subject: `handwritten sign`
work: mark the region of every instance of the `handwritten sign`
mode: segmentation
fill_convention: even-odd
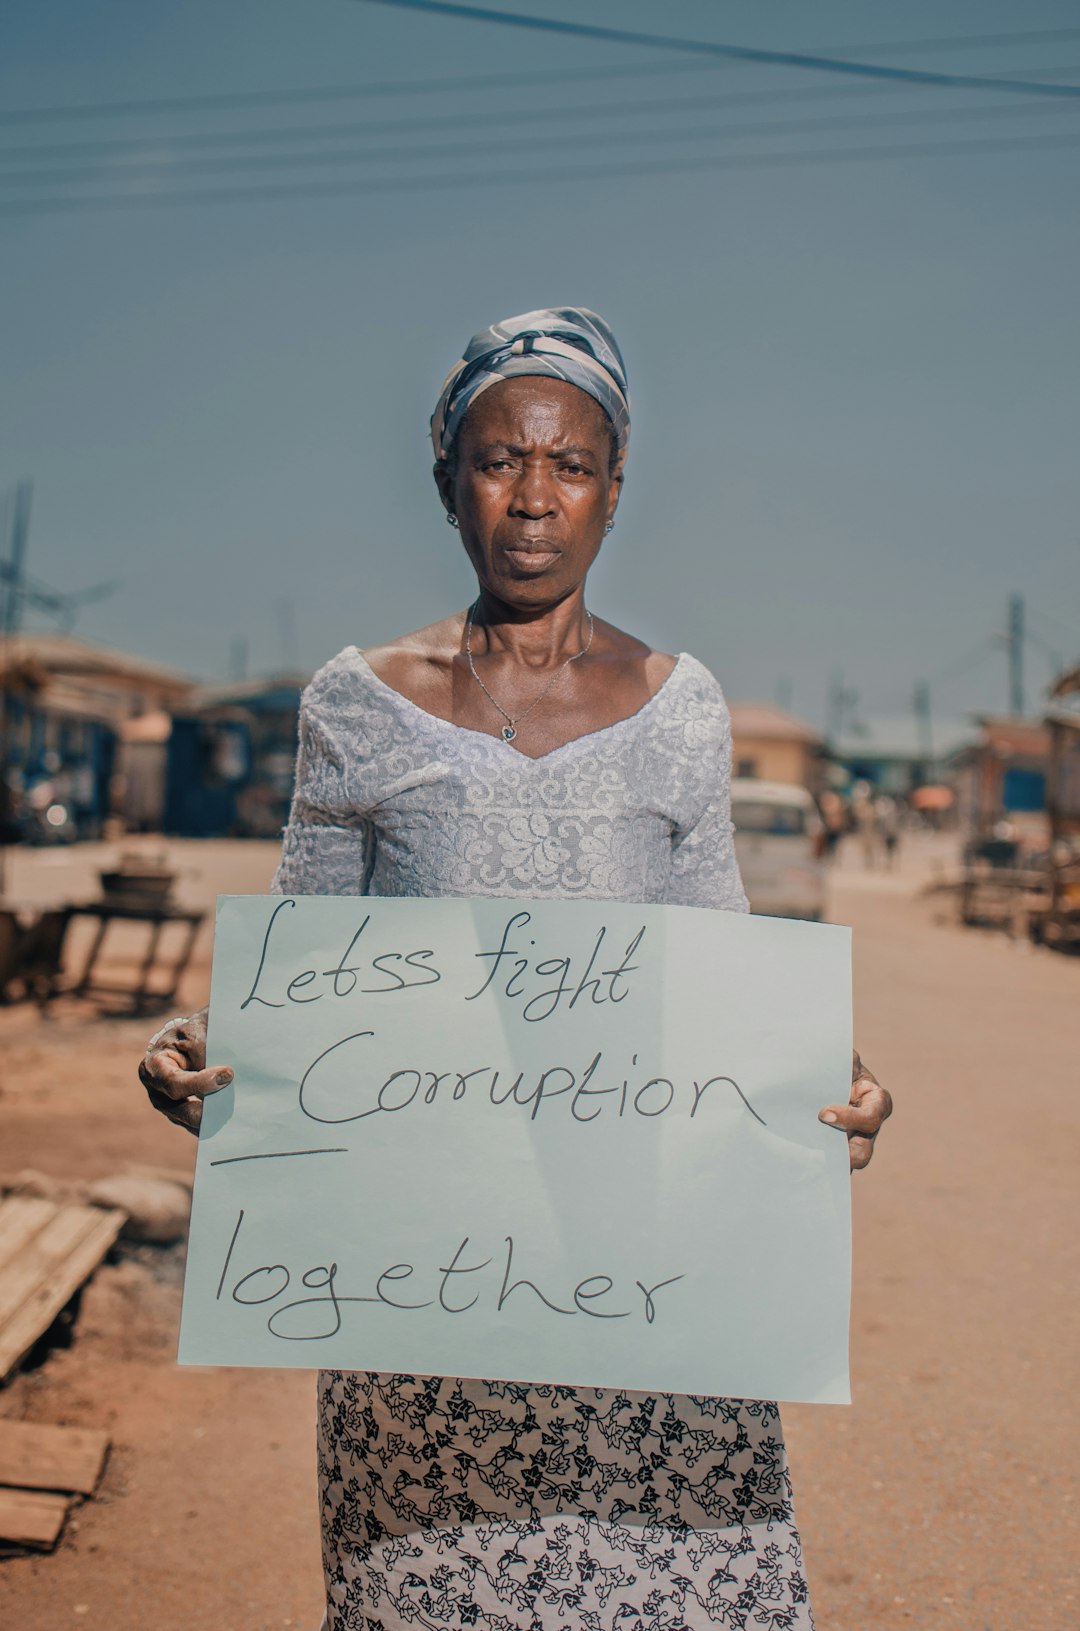
[[[179,1355],[183,1363],[327,1367],[824,1402],[846,1402],[850,1253],[849,1182],[845,1139],[816,1120],[821,1105],[846,1100],[850,1079],[850,951],[848,930],[680,907],[581,902],[229,896],[219,900],[211,998],[210,1058],[235,1067],[236,1083],[207,1100],[198,1157]]]

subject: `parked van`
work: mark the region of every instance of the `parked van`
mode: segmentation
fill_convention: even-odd
[[[736,855],[752,912],[818,921],[825,911],[824,828],[813,797],[801,786],[735,777],[731,786]]]

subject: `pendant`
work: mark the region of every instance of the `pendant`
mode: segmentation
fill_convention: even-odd
[[[508,723],[502,727],[500,734],[505,742],[510,743],[515,739],[517,732],[513,725]]]

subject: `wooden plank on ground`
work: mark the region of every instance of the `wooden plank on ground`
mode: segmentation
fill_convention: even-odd
[[[50,1203],[52,1216],[43,1222],[40,1213],[35,1214],[39,1227],[0,1271],[0,1380],[6,1377],[91,1274],[115,1240],[126,1218],[125,1212],[78,1206],[57,1206]],[[40,1204],[36,1202],[12,1196],[0,1203],[0,1214]]]
[[[108,1441],[107,1435],[102,1431],[14,1421],[0,1418],[0,1484],[27,1489],[76,1492],[89,1496],[94,1492],[103,1467]]]
[[[81,1206],[63,1206],[53,1203],[53,1214],[0,1273],[0,1331],[39,1286],[50,1282],[58,1267],[76,1251],[86,1237],[96,1229],[102,1214],[94,1209]]]
[[[56,1202],[41,1198],[12,1196],[0,1201],[0,1272],[6,1267],[55,1215],[57,1208]]]
[[[0,1488],[0,1541],[50,1550],[59,1538],[69,1504],[69,1498],[63,1495],[47,1494],[35,1491]]]

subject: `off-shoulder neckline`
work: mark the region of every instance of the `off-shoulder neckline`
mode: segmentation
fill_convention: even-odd
[[[542,764],[584,742],[589,742],[639,721],[665,696],[675,679],[693,659],[689,653],[678,652],[674,665],[660,685],[636,711],[618,720],[572,738],[538,756],[529,755],[503,742],[501,737],[460,724],[432,713],[387,683],[376,673],[359,647],[352,645],[344,650],[354,657],[366,678],[408,710],[419,715],[434,726],[488,742],[502,750],[509,747],[516,760],[529,764]]]

